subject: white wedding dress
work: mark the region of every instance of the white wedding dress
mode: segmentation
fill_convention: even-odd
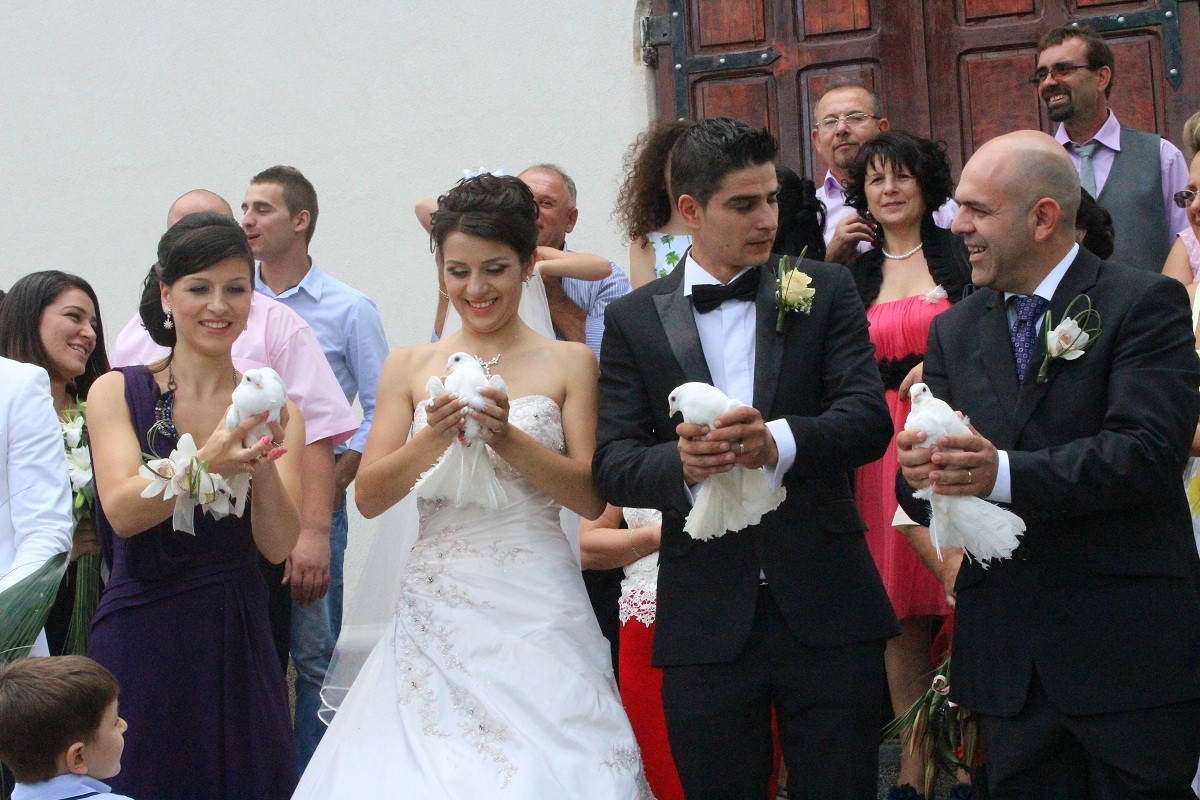
[[[299,784],[294,798],[419,799],[640,800],[651,797],[642,772],[640,754],[614,683],[608,648],[591,610],[578,565],[559,525],[559,505],[492,453],[492,459],[510,502],[499,512],[472,505],[460,509],[442,501],[418,500],[419,534],[394,603],[392,618],[352,684]],[[560,452],[565,448],[560,410],[550,398],[534,395],[511,400],[510,421],[547,447]],[[426,423],[423,403],[415,413],[414,432]]]

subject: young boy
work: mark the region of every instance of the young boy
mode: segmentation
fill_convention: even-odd
[[[108,786],[100,781],[119,774],[126,722],[118,716],[119,685],[113,674],[93,660],[80,656],[26,658],[19,660],[0,671],[0,760],[10,768],[17,782],[11,800],[130,800],[110,792]]]

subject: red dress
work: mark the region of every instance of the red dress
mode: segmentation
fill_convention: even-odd
[[[894,437],[885,455],[877,461],[859,468],[856,473],[856,503],[867,527],[867,541],[898,618],[903,619],[918,616],[943,616],[950,611],[941,582],[922,563],[907,538],[891,525],[898,504],[895,498],[895,483],[898,466],[896,443]],[[951,307],[950,301],[943,298],[930,303],[924,294],[872,305],[866,311],[870,326],[870,337],[876,348],[876,361],[899,361],[908,357],[925,354],[930,325],[934,316]],[[885,394],[896,431],[902,430],[911,405],[909,401],[899,401],[897,384],[886,388]]]

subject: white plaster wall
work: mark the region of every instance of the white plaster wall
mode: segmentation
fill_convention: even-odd
[[[251,175],[276,163],[296,165],[316,185],[321,209],[311,252],[322,268],[367,292],[378,303],[391,347],[428,340],[436,289],[427,240],[411,213],[417,197],[446,191],[468,166],[502,167],[513,173],[536,161],[556,161],[579,185],[580,224],[570,239],[573,248],[607,254],[624,267],[628,253],[610,216],[618,187],[622,154],[652,115],[651,75],[638,59],[638,19],[645,10],[632,0],[586,3],[543,0],[410,0],[207,2],[5,2],[0,10],[0,289],[31,270],[57,268],[87,277],[99,294],[110,343],[135,310],[140,283],[152,261],[170,201],[190,188],[212,188],[238,207]],[[353,577],[373,525],[356,518],[347,573]]]

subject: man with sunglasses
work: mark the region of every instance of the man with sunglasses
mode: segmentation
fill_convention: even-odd
[[[827,247],[825,260],[844,264],[856,255],[871,248],[876,226],[845,203],[849,170],[862,145],[890,127],[877,92],[858,81],[838,81],[825,88],[813,110],[812,142],[815,150],[830,167],[825,178],[816,190],[816,196],[826,207],[825,240]],[[948,229],[958,207],[950,200],[935,212],[934,220],[941,227]]]
[[[1079,172],[1082,186],[1113,216],[1116,237],[1113,261],[1161,272],[1176,233],[1188,225],[1185,212],[1173,203],[1173,194],[1187,184],[1188,168],[1178,148],[1157,135],[1120,124],[1108,105],[1114,78],[1114,54],[1104,38],[1086,27],[1063,26],[1047,33],[1038,44],[1038,67],[1031,79],[1046,106],[1050,120],[1060,123],[1054,137],[1063,144]]]

